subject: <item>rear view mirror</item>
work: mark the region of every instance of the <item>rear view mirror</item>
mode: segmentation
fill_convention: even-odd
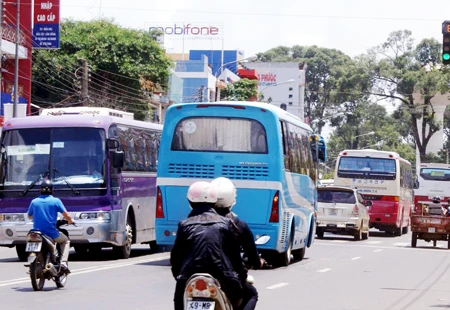
[[[113,138],[110,138],[106,140],[106,142],[107,148],[111,150],[112,149],[118,149],[120,145],[119,141],[118,140]]]
[[[419,185],[419,181],[415,180],[414,182],[413,180],[413,189],[418,189],[420,184]]]
[[[371,207],[373,205],[372,201],[368,200],[370,201],[365,201],[365,206],[367,207]]]
[[[124,152],[122,151],[114,151],[112,154],[112,164],[114,168],[123,168],[125,159],[124,156]]]

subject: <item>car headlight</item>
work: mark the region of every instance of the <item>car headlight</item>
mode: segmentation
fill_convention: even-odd
[[[92,220],[109,221],[111,217],[109,212],[85,212],[87,213],[82,213],[79,215],[79,219],[84,220]]]
[[[10,213],[6,214],[0,214],[0,221],[3,222],[25,222],[25,218],[24,214]]]

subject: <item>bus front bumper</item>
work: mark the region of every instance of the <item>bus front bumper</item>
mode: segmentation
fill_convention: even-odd
[[[126,235],[124,231],[111,231],[111,221],[115,221],[116,214],[113,211],[111,220],[99,220],[95,219],[91,220],[82,220],[78,218],[77,214],[70,212],[71,216],[75,219],[76,226],[72,225],[62,226],[61,228],[68,231],[71,244],[107,243],[113,245],[122,245],[125,243]],[[28,233],[33,227],[33,222],[27,218],[26,218],[25,222],[0,222],[0,246],[10,247],[18,244],[22,244],[26,243],[26,238]]]

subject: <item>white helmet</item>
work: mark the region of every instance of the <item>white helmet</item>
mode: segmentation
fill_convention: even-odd
[[[187,198],[190,202],[195,203],[216,203],[217,201],[217,194],[216,187],[210,183],[208,182],[203,181],[199,181],[194,183],[189,187],[187,194]]]
[[[227,178],[223,177],[219,177],[210,182],[217,188],[217,197],[216,208],[229,208],[231,209],[234,205],[236,201],[236,188],[232,182],[232,181]]]

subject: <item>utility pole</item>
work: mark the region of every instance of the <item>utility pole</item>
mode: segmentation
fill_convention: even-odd
[[[13,114],[13,118],[17,117],[17,112],[18,106],[17,108],[18,100],[18,92],[19,62],[19,37],[20,31],[19,33],[20,27],[20,0],[17,0],[16,5],[17,6],[16,11],[16,30],[15,34],[16,38],[15,47],[15,63],[14,84],[14,93]]]
[[[89,94],[88,96],[89,75],[88,68],[88,63],[86,59],[82,59],[82,73],[81,90],[81,94],[82,98],[83,106],[87,106]]]

